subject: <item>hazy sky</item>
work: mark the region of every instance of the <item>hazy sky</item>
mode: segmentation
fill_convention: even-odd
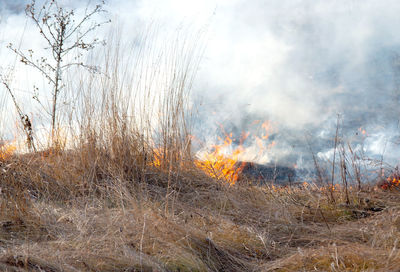
[[[275,128],[277,144],[273,152],[273,159],[286,158],[288,153],[305,150],[304,135],[311,134],[316,151],[321,155],[331,152],[337,114],[341,115],[343,122],[343,135],[357,143],[364,143],[364,148],[372,155],[380,154],[389,145],[392,152],[384,154],[397,163],[399,129],[400,67],[400,0],[339,0],[335,1],[317,0],[220,0],[191,1],[185,0],[109,0],[106,7],[113,22],[122,25],[125,33],[133,39],[140,29],[151,21],[157,22],[162,32],[176,30],[183,26],[188,30],[198,31],[205,28],[207,32],[205,42],[206,48],[193,89],[193,99],[197,102],[199,115],[196,126],[197,133],[207,135],[215,132],[216,122],[225,123],[227,127],[239,131],[248,129],[253,120],[270,120]],[[9,53],[3,48],[9,39],[18,40],[24,32],[23,43],[36,44],[37,35],[30,32],[30,22],[27,27],[23,11],[26,1],[2,0],[0,5],[2,12],[0,53],[3,57]],[[85,1],[62,1],[81,9]],[[367,131],[368,137],[361,138],[358,133],[360,126]],[[290,160],[300,159],[296,156]]]

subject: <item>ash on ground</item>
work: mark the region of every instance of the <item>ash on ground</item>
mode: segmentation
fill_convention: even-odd
[[[251,162],[238,162],[242,165],[245,164],[241,173],[240,180],[247,180],[259,185],[269,184],[273,183],[279,185],[288,185],[296,182],[296,169],[290,167],[278,165],[270,165],[272,164],[264,165]]]

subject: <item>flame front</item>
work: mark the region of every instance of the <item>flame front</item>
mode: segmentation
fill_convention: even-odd
[[[238,164],[238,159],[239,155],[244,151],[241,145],[237,148],[233,150],[229,156],[224,154],[224,150],[230,148],[232,144],[232,133],[225,137],[223,145],[215,145],[212,147],[213,151],[209,153],[203,154],[201,160],[196,160],[195,164],[208,175],[215,178],[224,180],[233,185],[238,180],[239,176],[242,171],[244,167],[244,163]]]
[[[198,153],[198,160],[195,161],[195,165],[208,175],[214,178],[226,181],[232,185],[236,183],[246,164],[246,161],[254,161],[255,158],[260,158],[264,155],[266,150],[270,150],[275,144],[275,141],[271,141],[268,145],[267,142],[272,130],[272,125],[270,121],[266,121],[261,124],[262,131],[260,136],[255,135],[251,137],[255,144],[244,149],[243,144],[248,138],[251,132],[242,132],[238,147],[233,148],[232,144],[234,140],[232,138],[232,133],[226,133],[222,125],[220,125],[221,129],[225,135],[225,139],[218,138],[222,144],[218,145],[211,145],[211,151],[202,152]],[[251,124],[251,126],[257,125],[261,122],[258,119]]]
[[[209,148],[198,151],[194,163],[198,168],[211,177],[225,181],[232,185],[237,182],[241,173],[246,165],[246,161],[252,161],[263,156],[266,150],[270,150],[275,146],[276,142],[274,141],[267,142],[272,130],[271,122],[267,121],[261,124],[262,131],[260,136],[252,136],[253,145],[244,148],[243,145],[246,140],[250,136],[250,132],[242,132],[239,143],[233,138],[233,133],[226,133],[222,125],[220,125],[221,129],[225,136],[224,138],[217,137],[221,143],[221,144],[210,145]],[[153,157],[150,163],[150,165],[161,168],[165,157],[163,150],[159,148],[153,148]],[[261,123],[257,120],[252,123],[252,126]],[[195,139],[195,137],[191,135],[191,139]],[[235,140],[236,144],[232,144]]]
[[[154,167],[159,167],[160,169],[161,165],[162,156],[162,152],[161,148],[155,148],[157,149],[153,149],[153,159],[151,163],[151,165],[156,166]]]
[[[4,161],[9,159],[13,154],[16,149],[16,145],[13,143],[6,143],[0,147],[0,161]]]
[[[386,190],[398,187],[400,186],[400,177],[397,175],[393,175],[389,177],[388,176],[387,180],[380,185],[381,189]]]

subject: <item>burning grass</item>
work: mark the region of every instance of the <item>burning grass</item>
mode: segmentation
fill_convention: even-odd
[[[13,154],[17,147],[16,146],[13,142],[6,142],[2,144],[0,144],[0,161],[5,161],[9,159]]]
[[[362,186],[361,190],[351,186],[324,186],[308,183],[277,186],[270,184],[255,186],[250,183],[236,182],[243,169],[239,163],[240,147],[228,155],[221,150],[232,145],[232,135],[228,134],[223,143],[208,154],[204,160],[194,159],[190,149],[190,136],[184,128],[184,117],[168,116],[176,122],[161,122],[159,144],[155,147],[150,131],[142,130],[123,113],[113,110],[94,120],[88,115],[85,128],[70,149],[61,148],[29,153],[13,153],[11,147],[4,147],[0,164],[0,268],[5,271],[307,271],[311,270],[340,271],[386,271],[400,265],[398,239],[400,232],[400,210],[398,206],[400,194],[397,190],[385,190],[380,186]]]
[[[172,58],[167,54],[150,54],[134,60],[118,51],[113,57],[114,48],[105,54],[105,64],[113,63],[114,67],[105,67],[106,77],[101,73],[77,80],[83,86],[67,85],[82,95],[76,103],[80,114],[66,113],[77,118],[68,134],[75,140],[43,151],[28,153],[13,153],[13,145],[3,145],[0,154],[0,270],[7,271],[308,271],[313,270],[336,271],[387,271],[400,265],[398,239],[400,235],[400,192],[379,187],[324,186],[307,183],[283,187],[271,185],[255,186],[251,183],[237,182],[244,168],[238,161],[245,151],[241,141],[235,149],[231,134],[226,134],[220,145],[216,145],[201,158],[194,156],[191,149],[190,125],[188,121],[187,92],[199,61],[191,57],[196,48],[182,47],[171,48]],[[272,148],[275,142],[267,142],[272,124],[266,122],[262,124],[263,134],[253,138],[262,152]],[[160,74],[150,69],[155,63]],[[119,42],[114,41],[115,49],[120,48]],[[150,59],[154,55],[167,59]],[[133,68],[126,72],[124,66]]]
[[[221,130],[225,136],[224,139],[218,137],[218,139],[221,144],[215,144],[206,150],[199,151],[196,159],[194,162],[196,166],[208,175],[219,180],[229,183],[230,185],[234,185],[239,179],[243,170],[246,168],[246,162],[240,159],[245,158],[247,153],[250,153],[248,148],[244,147],[244,143],[250,137],[250,132],[243,132],[238,143],[234,144],[232,143],[237,140],[233,138],[233,133],[226,133],[222,125],[220,125]],[[272,130],[272,124],[268,121],[266,121],[260,125],[263,130],[263,134],[259,136],[253,134],[252,136],[258,148],[258,152],[257,156],[261,157],[266,151],[271,149],[275,144],[274,140],[268,144],[267,141]],[[251,124],[254,125],[260,123],[260,121],[256,121]]]
[[[381,182],[379,184],[380,188],[384,190],[396,190],[400,189],[400,174],[398,170],[396,169],[394,173],[391,174],[388,178],[381,180]]]
[[[397,204],[400,199],[398,190],[384,190],[379,186],[363,186],[361,191],[349,185],[347,193],[341,185],[324,186],[307,183],[279,186],[269,184],[257,186],[241,182],[229,182],[231,175],[217,176],[201,167],[198,160],[185,160],[182,151],[176,152],[177,143],[167,148],[155,149],[139,135],[118,130],[112,137],[97,137],[93,140],[94,131],[74,149],[8,155],[0,164],[0,240],[3,251],[0,255],[0,268],[6,271],[223,271],[308,271],[313,269],[329,271],[369,271],[390,269],[400,263],[398,245],[400,211]],[[225,157],[214,156],[213,170],[222,170],[215,166],[220,164],[222,169],[232,168],[239,175],[236,157],[232,166],[226,163]],[[232,143],[226,138],[226,146]]]
[[[238,157],[243,151],[242,146],[240,146],[231,152],[233,153],[229,156],[223,153],[223,149],[231,146],[232,142],[231,135],[230,136],[226,136],[226,138],[223,145],[216,145],[211,148],[215,151],[208,153],[204,154],[202,158],[195,161],[195,165],[202,170],[208,175],[214,178],[225,181],[232,185],[238,180],[239,176],[245,166],[244,162],[238,165]]]
[[[324,187],[308,184],[289,187],[236,185],[230,186],[195,169],[160,171],[153,165],[145,163],[145,170],[140,168],[128,170],[99,149],[89,156],[96,160],[87,161],[88,149],[60,152],[44,157],[40,154],[15,155],[5,164],[1,164],[0,238],[4,249],[0,259],[0,266],[3,270],[52,271],[281,271],[384,271],[400,264],[398,244],[400,211],[397,202],[400,198],[398,192],[365,187],[363,192],[350,188],[351,205],[346,204],[343,188],[337,187],[334,192],[336,203],[332,203]]]

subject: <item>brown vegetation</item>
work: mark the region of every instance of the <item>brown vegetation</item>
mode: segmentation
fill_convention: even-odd
[[[1,162],[1,201],[0,236],[2,251],[0,261],[1,269],[7,271],[241,271],[392,271],[400,265],[398,242],[400,231],[400,210],[398,206],[400,195],[396,188],[386,191],[372,187],[359,191],[350,189],[350,204],[346,204],[345,194],[340,190],[334,191],[336,203],[329,202],[329,194],[317,186],[306,185],[295,187],[261,187],[242,185],[230,186],[206,176],[194,167],[185,170],[172,168],[164,170],[149,163],[138,155],[124,154],[117,158],[103,150],[85,145],[78,150],[70,150],[44,156],[37,154],[16,155]]]
[[[191,149],[189,97],[188,93],[201,55],[199,37],[189,38],[182,44],[173,44],[159,54],[151,45],[152,38],[150,34],[139,41],[142,48],[129,54],[119,51],[122,43],[116,37],[109,39],[109,50],[101,53],[104,72],[97,74],[76,73],[72,82],[64,82],[66,91],[72,88],[76,95],[74,105],[57,114],[64,117],[66,129],[49,130],[49,134],[56,138],[57,145],[43,145],[35,135],[38,151],[13,153],[5,144],[0,153],[0,270],[5,271],[395,271],[400,265],[399,239],[400,235],[400,194],[394,182],[384,188],[366,185],[357,180],[357,189],[346,182],[346,172],[342,173],[343,187],[328,185],[316,186],[311,183],[286,187],[255,186],[242,180],[232,185],[218,175],[207,175],[208,171],[199,169]],[[338,146],[341,156],[342,168],[346,168],[343,146]]]

